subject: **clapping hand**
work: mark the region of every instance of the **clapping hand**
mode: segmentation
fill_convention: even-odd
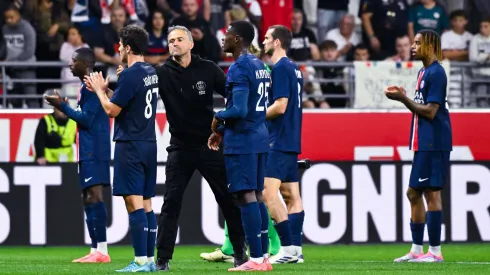
[[[396,86],[392,85],[393,86],[388,86],[384,91],[385,94],[389,99],[399,101],[403,99],[404,96],[405,98],[406,92],[404,88],[400,86]]]
[[[109,77],[108,75],[106,79],[104,79],[101,72],[93,72],[83,78],[88,90],[98,93],[105,93],[109,85]]]
[[[54,95],[49,95],[45,94],[43,97],[46,103],[58,109],[59,109],[63,101],[66,101],[64,102],[68,103],[68,99],[66,96],[64,100],[63,100],[61,96],[58,91],[59,90],[54,90]]]

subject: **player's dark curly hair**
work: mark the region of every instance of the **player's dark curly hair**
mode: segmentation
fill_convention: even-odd
[[[255,36],[255,31],[253,26],[250,22],[246,21],[235,21],[230,24],[231,28],[231,29],[234,33],[242,38],[243,42],[243,46],[247,47],[248,48],[252,42]]]
[[[123,28],[120,32],[119,36],[124,47],[129,46],[131,47],[131,53],[135,55],[143,55],[146,53],[149,43],[149,37],[148,33],[144,28],[134,25],[130,25]]]
[[[429,52],[432,50],[436,58],[439,62],[443,60],[443,56],[441,46],[441,40],[439,34],[433,30],[429,29],[425,29],[418,32],[422,37],[422,50],[424,54],[425,55],[429,55],[433,53]]]

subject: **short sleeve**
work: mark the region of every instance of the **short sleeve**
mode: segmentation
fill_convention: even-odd
[[[408,22],[411,23],[415,23],[416,19],[416,9],[415,7],[411,7],[409,10],[408,15]]]
[[[289,77],[287,72],[287,68],[284,66],[279,66],[277,67],[272,69],[271,77],[273,81],[272,86],[272,101],[274,101],[278,99],[279,98],[289,98],[291,89],[290,84]]]
[[[446,98],[447,77],[443,69],[441,67],[441,69],[434,72],[430,75],[428,90],[427,103],[438,103],[440,106],[445,104]]]
[[[135,96],[135,91],[137,90],[135,86],[135,83],[131,83],[131,80],[129,75],[128,74],[128,70],[124,70],[126,71],[121,72],[117,82],[117,87],[110,101],[115,104],[122,108],[126,107],[131,99]]]
[[[93,114],[97,114],[97,113],[101,108],[101,104],[96,93],[90,92],[85,89],[84,88],[84,92],[83,96],[85,97],[84,107],[83,105],[83,111],[85,111]]]
[[[234,68],[230,69],[228,73],[230,74],[229,81],[234,91],[239,90],[244,90],[249,91],[250,89],[250,83],[249,78],[247,74],[247,70],[244,65],[243,63],[235,63],[235,64]]]
[[[442,34],[441,39],[441,49],[444,50],[449,50],[450,48],[450,32],[446,32]]]
[[[317,40],[315,35],[311,30],[307,28],[306,31],[306,35],[308,38],[310,43],[317,44]]]
[[[365,13],[374,13],[376,9],[376,5],[375,1],[371,0],[364,0],[362,6],[361,11],[361,15]]]

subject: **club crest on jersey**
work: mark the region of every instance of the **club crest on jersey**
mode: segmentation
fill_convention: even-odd
[[[196,84],[196,88],[198,89],[199,93],[199,95],[204,95],[205,93],[206,84],[202,81],[198,81]]]
[[[423,94],[421,92],[417,91],[415,93],[414,102],[417,103],[421,104],[425,104],[424,97],[423,99]]]

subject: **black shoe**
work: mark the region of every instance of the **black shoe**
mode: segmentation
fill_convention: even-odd
[[[247,262],[248,261],[248,257],[246,253],[247,251],[246,247],[244,247],[243,250],[238,253],[235,253],[234,258],[234,267],[237,267]]]
[[[160,258],[158,258],[156,263],[158,272],[159,271],[169,271],[169,260]]]

